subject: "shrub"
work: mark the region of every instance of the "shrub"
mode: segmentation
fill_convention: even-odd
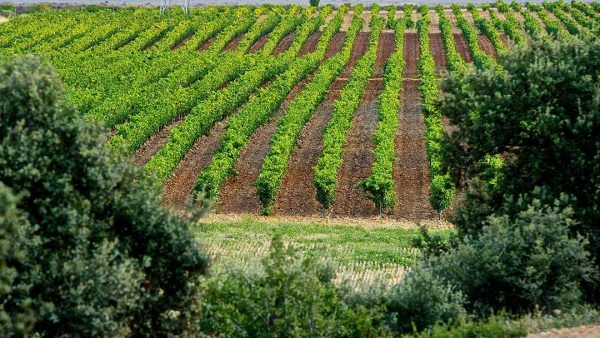
[[[485,315],[489,311],[507,310],[513,313],[523,314],[539,309],[546,312],[556,309],[565,309],[577,304],[581,299],[580,284],[582,280],[589,280],[595,276],[594,268],[589,260],[589,254],[585,249],[586,241],[581,236],[569,237],[569,231],[575,224],[572,210],[557,203],[554,207],[542,205],[537,199],[525,210],[520,212],[513,219],[506,215],[490,217],[478,237],[467,237],[463,243],[449,253],[432,259],[430,264],[436,275],[446,279],[464,293],[469,302],[469,310]]]
[[[296,336],[303,337],[322,336],[345,337],[367,337],[377,335],[381,330],[376,309],[368,310],[361,305],[351,306],[343,302],[343,293],[331,282],[335,274],[331,266],[322,264],[312,258],[301,259],[292,247],[286,247],[280,237],[275,237],[272,242],[270,253],[256,269],[234,270],[207,280],[203,287],[203,302],[200,326],[202,333],[213,335],[239,337]]]
[[[414,329],[420,331],[436,324],[449,322],[465,316],[466,312],[463,306],[465,302],[463,295],[441,278],[433,274],[426,264],[417,267],[406,275],[402,281],[391,290],[388,298],[387,311],[396,315],[396,330],[401,333],[409,332]]]
[[[572,234],[580,233],[589,239],[588,249],[597,265],[600,261],[600,237],[596,228],[600,221],[600,200],[597,193],[600,189],[600,143],[597,136],[600,132],[599,108],[600,92],[600,45],[597,41],[572,39],[567,41],[534,40],[530,47],[517,48],[513,53],[499,60],[506,72],[478,71],[450,78],[443,86],[445,94],[439,108],[458,128],[450,135],[444,147],[444,163],[464,195],[452,221],[463,234],[477,236],[489,215],[506,213],[512,219],[525,208],[515,205],[521,199],[520,206],[529,205],[534,197],[544,204],[551,205],[564,194],[568,195],[574,221],[570,229]],[[589,291],[589,299],[600,298]],[[532,194],[537,187],[541,189],[539,194]]]
[[[165,335],[193,333],[195,328],[191,319],[198,316],[198,277],[206,270],[207,260],[189,230],[190,222],[176,217],[160,206],[160,195],[155,191],[146,189],[137,172],[124,158],[113,156],[103,146],[104,136],[100,131],[76,118],[78,112],[64,104],[60,83],[52,70],[34,57],[29,56],[11,61],[0,68],[0,179],[20,197],[16,212],[30,224],[32,229],[24,263],[16,266],[12,285],[31,284],[31,288],[12,298],[11,303],[18,304],[31,299],[29,306],[35,317],[34,331],[50,336],[65,334],[79,336]]]

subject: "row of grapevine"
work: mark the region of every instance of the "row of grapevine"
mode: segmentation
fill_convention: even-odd
[[[598,22],[600,21],[600,15],[589,6],[584,3],[585,2],[579,1],[572,1],[572,6],[582,12],[590,18]]]
[[[492,68],[497,66],[495,60],[489,55],[482,51],[479,47],[479,37],[477,32],[467,21],[462,14],[461,8],[457,4],[452,4],[451,8],[454,15],[459,28],[460,28],[465,37],[467,44],[468,45],[475,64],[479,68]]]
[[[472,3],[468,3],[467,7],[471,14],[473,18],[475,24],[482,33],[486,35],[492,44],[497,54],[499,55],[503,54],[506,50],[503,42],[495,26],[489,21],[483,18],[476,7]]]
[[[384,87],[379,97],[379,122],[373,137],[374,143],[374,160],[371,175],[360,183],[360,185],[381,211],[396,204],[395,187],[393,175],[393,168],[395,157],[395,140],[398,127],[398,111],[401,105],[399,94],[402,89],[405,62],[403,53],[405,24],[405,20],[398,20],[394,26],[395,36],[395,44],[394,51],[386,63],[384,71]]]
[[[443,170],[441,162],[441,150],[444,139],[444,127],[441,113],[435,106],[435,102],[439,99],[440,93],[439,84],[439,80],[436,75],[434,58],[430,50],[429,30],[430,22],[427,9],[423,6],[421,9],[421,18],[417,23],[417,29],[419,40],[419,49],[420,53],[417,62],[418,69],[420,74],[419,80],[420,80],[419,88],[422,94],[422,104],[426,127],[424,136],[427,156],[429,163],[429,175],[431,180],[429,201],[434,210],[439,212],[449,207],[455,195],[455,187],[448,173]]]
[[[583,27],[567,14],[563,9],[567,5],[561,6],[561,3],[552,3],[544,2],[544,7],[555,15],[562,23],[566,28],[570,34],[579,36],[583,37],[587,36],[591,36],[591,32]]]
[[[542,37],[547,35],[544,29],[539,20],[538,20],[527,10],[520,10],[519,12],[521,13],[524,19],[524,29],[530,36],[535,37]]]
[[[314,182],[317,192],[317,200],[327,209],[333,201],[338,179],[338,172],[342,162],[342,155],[347,133],[351,126],[354,115],[360,103],[363,92],[368,80],[372,76],[377,54],[379,36],[383,27],[383,20],[378,18],[370,22],[371,28],[368,51],[358,60],[350,77],[343,89],[338,100],[334,102],[332,116],[324,132],[323,139],[323,152],[318,159],[315,171]]]
[[[209,95],[207,99],[203,100],[184,117],[182,124],[174,127],[170,130],[167,142],[146,165],[146,170],[149,175],[154,175],[160,184],[164,183],[193,144],[200,136],[208,133],[214,123],[224,116],[228,116],[249,98],[262,83],[282,72],[290,65],[290,59],[296,55],[288,54],[276,57],[260,58],[256,66],[247,71],[239,78],[221,90]],[[278,33],[274,39],[280,39]]]
[[[560,7],[572,16],[576,21],[579,24],[592,32],[596,30],[600,21],[590,18],[576,7],[574,5],[570,6],[565,4]]]
[[[467,68],[466,62],[464,60],[457,51],[455,45],[455,41],[451,21],[446,17],[443,6],[439,5],[435,7],[438,15],[439,25],[446,54],[447,68],[452,72],[465,72]]]
[[[287,169],[290,157],[301,131],[325,96],[329,87],[345,68],[349,60],[355,39],[362,27],[363,23],[361,16],[363,6],[355,6],[354,11],[354,17],[348,30],[342,50],[323,64],[316,73],[313,79],[304,89],[289,105],[284,117],[279,121],[277,129],[271,140],[271,146],[260,171],[258,179],[255,183],[258,196],[263,205],[265,214],[269,214],[277,193]]]
[[[495,12],[491,6],[487,4],[484,4],[483,9],[486,10],[492,22],[497,30],[501,30],[517,45],[523,45],[525,42],[525,38],[522,32],[522,28],[520,22],[515,16],[513,12],[510,11],[504,12],[505,20],[501,20],[495,13]]]
[[[302,8],[298,6],[294,6],[289,12],[289,13],[273,31],[270,35],[269,40],[265,44],[262,49],[259,53],[261,55],[270,55],[275,49],[281,40],[290,33],[302,22],[306,19],[306,15],[302,12]],[[297,14],[304,14],[300,16]]]
[[[321,36],[316,51],[303,57],[298,58],[292,62],[287,71],[283,73],[271,84],[264,88],[228,121],[224,135],[220,138],[220,144],[210,163],[199,176],[194,188],[194,192],[199,192],[208,197],[216,197],[221,186],[230,175],[241,152],[256,129],[262,125],[276,112],[295,85],[316,69],[325,55],[326,49],[335,34],[340,29],[343,17],[347,11],[347,7],[344,7],[337,17],[328,26]]]
[[[568,34],[567,30],[563,27],[561,23],[556,20],[552,19],[544,10],[541,6],[528,2],[526,7],[533,12],[536,12],[541,21],[543,22],[546,27],[546,31],[552,36],[556,38],[563,38],[569,35]]]

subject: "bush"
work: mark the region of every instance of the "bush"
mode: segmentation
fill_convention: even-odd
[[[377,308],[368,310],[360,305],[350,305],[344,302],[344,294],[331,282],[335,274],[330,265],[325,265],[311,258],[301,259],[292,247],[285,247],[280,237],[275,237],[272,242],[270,253],[256,269],[235,270],[210,278],[203,286],[203,306],[200,327],[203,334],[236,337],[298,336],[303,337],[323,336],[344,337],[372,337],[382,333]]]
[[[32,327],[34,320],[33,313],[29,308],[31,300],[27,295],[31,286],[27,280],[19,280],[18,271],[27,261],[27,253],[29,246],[35,245],[36,241],[32,236],[32,228],[25,218],[17,212],[16,205],[18,200],[4,184],[0,181],[0,336],[5,337],[12,335],[24,336]]]
[[[452,76],[443,85],[445,94],[439,108],[457,128],[444,144],[444,164],[465,195],[452,220],[463,235],[477,236],[484,225],[488,216],[506,214],[513,220],[535,198],[550,206],[563,195],[568,196],[574,222],[570,228],[572,234],[579,233],[589,239],[589,249],[598,269],[600,261],[600,238],[597,226],[600,222],[600,160],[600,144],[597,140],[600,133],[600,72],[600,45],[597,41],[572,39],[566,41],[534,40],[529,47],[517,48],[513,53],[499,60],[505,72],[490,70]],[[598,301],[600,297],[589,288],[587,292],[589,300]],[[539,194],[532,194],[538,188]]]
[[[435,275],[442,277],[457,287],[469,299],[468,309],[478,314],[487,314],[491,311],[507,310],[513,313],[522,314],[531,312],[537,309],[547,312],[557,309],[567,309],[579,303],[581,299],[580,283],[584,280],[589,280],[595,276],[593,265],[589,261],[590,255],[585,249],[586,241],[580,236],[570,237],[570,228],[575,226],[572,209],[562,207],[558,204],[553,207],[543,206],[535,199],[533,204],[512,219],[506,215],[490,217],[478,237],[467,237],[462,244],[448,254],[433,258],[429,263]]]
[[[52,70],[34,57],[29,56],[9,62],[0,68],[0,178],[20,199],[15,212],[31,225],[32,234],[28,235],[26,254],[19,255],[25,262],[11,267],[8,284],[32,286],[10,299],[11,306],[28,303],[35,319],[33,330],[43,335],[53,336],[65,334],[79,336],[163,335],[193,333],[195,328],[193,320],[198,316],[198,295],[199,275],[206,271],[207,259],[189,231],[190,222],[172,215],[160,205],[160,194],[146,189],[137,172],[124,158],[113,156],[103,146],[105,136],[93,126],[86,124],[77,118],[78,112],[63,103],[61,86]],[[7,228],[11,239],[24,237]]]
[[[392,289],[388,297],[387,311],[396,315],[396,328],[398,332],[403,333],[409,332],[415,329],[419,331],[434,326],[435,324],[446,323],[453,320],[457,320],[465,316],[466,312],[463,306],[465,302],[464,296],[441,278],[434,275],[426,265],[417,267],[406,275],[402,281]]]

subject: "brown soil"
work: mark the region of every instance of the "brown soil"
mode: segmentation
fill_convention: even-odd
[[[300,56],[303,56],[307,54],[311,53],[315,51],[320,37],[321,37],[322,33],[323,32],[317,31],[311,35],[307,40],[301,49],[299,53]]]
[[[354,43],[349,62],[343,73],[342,77],[348,77],[352,71],[358,59],[364,55],[368,49],[369,43],[368,44],[370,33],[368,32],[364,32],[360,31]]]
[[[236,163],[234,171],[236,174],[229,177],[223,185],[220,192],[220,198],[216,210],[221,213],[247,213],[260,214],[262,209],[262,205],[256,193],[256,189],[253,185],[258,178],[259,173],[265,158],[269,152],[271,139],[277,128],[277,124],[280,118],[284,116],[288,103],[295,98],[298,93],[302,90],[309,80],[305,79],[295,86],[295,88],[288,95],[285,102],[280,108],[276,116],[272,117],[267,123],[257,129],[248,141],[246,148],[242,151]]]
[[[586,325],[580,327],[557,329],[552,329],[546,332],[530,334],[526,338],[591,338],[600,337],[600,325]]]
[[[377,55],[377,59],[374,71],[374,77],[379,78],[383,76],[384,68],[385,64],[394,50],[395,46],[395,34],[392,32],[381,32],[379,39]]]
[[[245,36],[245,34],[241,34],[229,42],[226,46],[223,51],[234,51]]]
[[[510,48],[512,47],[512,43],[509,37],[504,34],[502,34],[501,32],[500,37],[505,47]]]
[[[180,47],[184,45],[192,38],[193,38],[194,34],[190,34],[177,43],[173,48],[173,50],[179,49]]]
[[[394,213],[396,217],[406,219],[429,219],[434,217],[435,215],[428,201],[429,191],[429,176],[428,165],[423,134],[425,129],[420,103],[421,102],[418,90],[419,80],[405,80],[404,89],[401,95],[402,103],[398,116],[399,120],[399,129],[396,139],[396,158],[393,174],[396,186],[395,186],[398,203],[395,208]]]
[[[250,47],[249,52],[250,53],[256,53],[262,49],[267,41],[268,41],[269,35],[270,34],[266,34],[260,38]]]
[[[333,38],[328,47],[325,54],[325,59],[329,58],[337,53],[342,50],[346,36],[346,32],[339,31]]]
[[[369,100],[370,96],[376,96],[375,90],[367,90],[363,96],[363,101],[359,107],[353,120],[352,126],[348,132],[343,154],[342,157],[343,161],[338,174],[338,184],[336,188],[336,195],[333,203],[330,208],[332,214],[336,216],[347,216],[356,215],[367,216],[369,215],[374,216],[379,213],[374,203],[367,197],[362,189],[356,185],[371,174],[371,169],[373,161],[373,147],[372,136],[377,126],[379,100]]]
[[[178,120],[177,122],[170,124],[151,136],[139,149],[137,149],[133,156],[133,161],[134,165],[139,166],[143,166],[147,164],[150,160],[164,145],[168,140],[169,133],[171,129],[174,125],[180,125],[182,120]]]
[[[296,31],[293,31],[282,39],[274,50],[273,49],[272,55],[277,55],[286,51],[291,45],[296,35]]]
[[[208,49],[213,43],[215,39],[215,37],[213,37],[211,38],[200,46],[197,50],[200,51],[204,51]]]
[[[457,51],[467,63],[472,63],[473,61],[472,56],[471,54],[465,38],[463,34],[459,33],[454,33],[455,45],[455,47]]]
[[[200,173],[210,162],[215,151],[219,144],[219,139],[224,133],[226,124],[226,120],[217,123],[211,130],[211,134],[200,137],[178,165],[173,174],[166,183],[164,189],[163,204],[175,209],[182,209],[195,184],[197,178]]]
[[[417,60],[419,53],[418,37],[417,33],[413,33],[407,32],[404,38],[404,49],[405,67],[404,78],[418,78],[417,64]]]
[[[496,56],[495,50],[494,50],[493,46],[487,36],[483,35],[479,35],[479,46],[481,50],[495,58]]]
[[[318,157],[322,151],[323,130],[331,117],[333,100],[335,96],[320,105],[303,129],[299,137],[297,146],[293,150],[289,163],[280,188],[275,200],[273,211],[275,215],[300,215],[305,216],[318,214],[322,208],[316,199],[316,189],[313,183],[313,167],[316,165]]]
[[[439,74],[446,71],[447,67],[446,55],[444,47],[441,33],[431,33],[430,36],[430,49],[433,55],[436,67],[436,72]]]

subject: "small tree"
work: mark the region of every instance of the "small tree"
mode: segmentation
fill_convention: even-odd
[[[319,6],[320,2],[320,0],[309,0],[310,6],[317,7]]]
[[[103,146],[105,136],[95,127],[79,120],[77,111],[64,103],[60,83],[52,70],[34,57],[29,56],[9,62],[0,68],[0,178],[20,198],[15,208],[2,205],[4,215],[2,236],[16,246],[8,251],[23,262],[10,266],[3,284],[28,286],[7,299],[0,289],[3,307],[16,310],[26,301],[34,319],[32,330],[48,336],[68,335],[83,336],[120,336],[124,335],[157,336],[194,333],[199,307],[198,303],[199,275],[205,272],[208,262],[190,231],[190,221],[176,217],[160,206],[160,194],[146,188],[137,171],[123,158],[111,155]],[[20,228],[3,228],[5,224],[23,223]],[[28,326],[24,324],[14,331],[27,333]],[[23,232],[28,232],[23,246]]]

